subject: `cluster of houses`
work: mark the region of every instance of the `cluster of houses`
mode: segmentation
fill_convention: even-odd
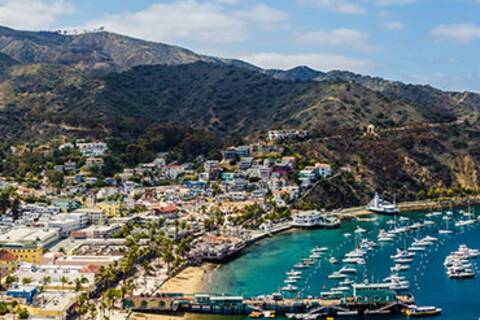
[[[230,147],[222,151],[222,159],[202,159],[193,163],[169,163],[164,154],[159,154],[157,158],[148,163],[142,163],[133,168],[127,168],[113,177],[104,179],[102,186],[93,186],[96,178],[70,160],[56,166],[55,170],[65,173],[63,188],[51,188],[47,185],[39,189],[33,189],[7,179],[0,179],[0,188],[14,187],[20,196],[29,196],[44,200],[33,203],[22,203],[19,216],[15,221],[11,215],[0,216],[0,274],[4,277],[9,276],[16,279],[0,297],[0,301],[9,301],[13,299],[26,307],[30,314],[40,317],[63,319],[68,317],[78,295],[78,282],[87,291],[95,290],[95,276],[101,268],[116,262],[122,258],[125,239],[117,237],[120,229],[127,224],[135,225],[134,233],[147,233],[149,222],[161,220],[166,235],[176,241],[184,238],[193,239],[189,255],[191,262],[218,261],[237,253],[256,237],[266,232],[262,229],[254,230],[234,224],[230,218],[236,216],[251,205],[256,205],[268,212],[274,203],[276,207],[286,207],[299,197],[304,189],[310,187],[318,180],[333,175],[330,164],[320,162],[300,168],[296,157],[285,156],[284,147],[271,141],[307,137],[308,131],[270,131],[269,136],[270,142],[261,142]],[[85,169],[102,166],[102,157],[108,154],[108,145],[103,142],[78,142],[62,144],[59,149],[78,149],[85,161]],[[223,220],[212,229],[212,216],[219,213]]]

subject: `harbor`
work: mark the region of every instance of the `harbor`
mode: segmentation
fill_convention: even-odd
[[[398,216],[373,215],[363,216],[357,220],[343,221],[341,228],[324,230],[292,231],[261,240],[245,250],[245,254],[235,260],[221,266],[210,276],[202,294],[176,297],[177,312],[225,314],[236,314],[241,318],[249,315],[261,318],[273,316],[314,319],[328,315],[341,316],[390,314],[388,319],[402,319],[406,313],[415,312],[435,313],[441,311],[440,319],[465,319],[455,316],[455,310],[468,310],[473,315],[480,312],[474,303],[469,301],[479,296],[472,287],[474,279],[459,283],[448,278],[443,265],[447,256],[464,245],[472,250],[478,249],[479,230],[477,221],[469,209],[461,209],[403,213]],[[355,303],[358,299],[358,290],[374,291],[373,300],[361,306]],[[413,303],[427,307],[412,311]],[[444,306],[445,295],[452,302]],[[437,286],[445,288],[443,292],[435,290]],[[164,301],[173,297],[155,297]],[[135,311],[153,311],[140,308]],[[470,296],[465,296],[464,292],[471,292]],[[216,306],[217,301],[224,307]],[[215,303],[211,306],[211,297]],[[476,263],[471,266],[476,270]]]

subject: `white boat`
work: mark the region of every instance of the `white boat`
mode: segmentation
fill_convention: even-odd
[[[458,227],[469,225],[471,225],[477,222],[475,221],[477,220],[471,219],[467,220],[462,220],[455,223],[455,226]]]
[[[299,280],[291,278],[288,278],[284,280],[284,283],[288,284],[292,284],[297,282]]]
[[[381,198],[378,193],[375,193],[375,195],[372,201],[368,204],[367,209],[368,210],[375,213],[386,214],[392,215],[396,214],[400,211],[399,210],[396,206],[396,204],[394,203],[389,202]]]
[[[310,251],[318,253],[322,253],[327,251],[330,249],[327,247],[315,247]]]
[[[297,287],[292,285],[293,284],[288,284],[288,285],[281,288],[281,291],[289,291],[287,292],[297,291],[298,289]]]
[[[406,271],[411,267],[408,265],[398,264],[394,264],[396,265],[390,268],[390,270],[394,272]]]
[[[343,274],[339,272],[334,272],[327,277],[330,279],[335,280],[340,279],[342,280],[347,278],[347,275],[345,274]]]
[[[342,262],[351,264],[355,264],[362,265],[366,264],[366,263],[365,259],[361,258],[346,258],[342,260]]]
[[[414,246],[412,246],[408,248],[408,251],[417,252],[421,251],[425,251],[426,249],[426,247]]]
[[[359,226],[354,230],[354,233],[358,233],[357,234],[361,233],[365,233],[366,231],[367,230]]]
[[[452,234],[453,232],[452,230],[448,230],[442,229],[443,230],[439,230],[438,233],[441,234]]]
[[[431,316],[440,314],[442,311],[442,309],[431,306],[410,306],[406,309],[405,314],[409,317],[416,317]]]
[[[350,233],[344,233],[343,236],[347,238],[351,237],[353,235]]]
[[[287,276],[298,276],[302,275],[302,272],[300,271],[291,270],[291,271],[286,272]]]
[[[334,257],[330,257],[329,260],[330,263],[333,264],[337,264],[338,262],[338,260]]]
[[[403,217],[403,216],[399,218],[399,221],[405,222],[411,220],[407,217]]]
[[[357,273],[357,269],[356,269],[352,267],[345,266],[343,267],[339,270],[337,271],[340,273],[349,274],[353,274]]]

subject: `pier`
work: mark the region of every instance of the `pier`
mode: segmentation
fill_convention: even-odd
[[[349,295],[336,299],[324,299],[312,297],[304,298],[286,298],[278,294],[274,294],[266,296],[248,297],[229,295],[198,294],[188,295],[174,293],[160,294],[148,297],[142,296],[129,297],[123,300],[123,307],[132,311],[170,314],[187,312],[192,313],[232,315],[237,314],[247,315],[254,311],[273,311],[278,315],[294,314],[316,316],[358,314],[389,314],[400,313],[410,305],[415,304],[412,295],[397,295],[391,291],[363,292],[361,295]]]

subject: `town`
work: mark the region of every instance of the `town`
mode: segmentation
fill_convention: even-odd
[[[293,204],[318,181],[331,177],[335,172],[325,159],[300,162],[295,156],[285,156],[284,141],[308,138],[308,131],[288,130],[269,131],[264,140],[247,145],[232,146],[222,151],[222,160],[199,158],[189,163],[168,162],[168,154],[158,154],[153,161],[122,170],[111,176],[99,178],[98,172],[106,165],[105,158],[110,152],[109,145],[101,141],[77,140],[36,147],[43,155],[62,154],[61,161],[50,163],[40,173],[35,181],[10,177],[1,177],[0,254],[0,314],[16,316],[22,319],[30,317],[45,317],[55,319],[67,319],[78,315],[91,319],[111,316],[114,310],[122,311],[122,300],[127,296],[153,296],[170,277],[189,265],[198,265],[206,261],[221,262],[236,256],[246,247],[257,240],[292,227],[337,227],[338,219],[332,217],[322,222],[317,218],[329,216],[324,212],[299,210]],[[11,152],[20,156],[24,150],[17,146]]]

